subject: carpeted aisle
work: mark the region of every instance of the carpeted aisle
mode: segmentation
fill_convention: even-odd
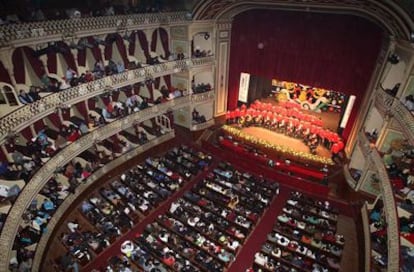
[[[254,256],[257,251],[259,251],[262,245],[267,239],[267,234],[271,232],[272,229],[277,216],[281,211],[289,197],[291,192],[291,190],[285,187],[281,186],[279,195],[275,198],[264,215],[251,234],[237,256],[236,261],[229,267],[228,272],[243,272],[253,264],[254,260]]]

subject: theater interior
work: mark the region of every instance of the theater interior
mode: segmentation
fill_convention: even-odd
[[[0,271],[72,271],[77,272],[192,271],[267,272],[273,271],[342,272],[407,272],[414,271],[414,7],[411,1],[373,0],[350,1],[330,0],[221,0],[183,1],[152,0],[86,1],[18,0],[13,2],[0,1],[0,246]]]

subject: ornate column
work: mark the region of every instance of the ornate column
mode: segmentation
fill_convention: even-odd
[[[214,116],[217,116],[225,114],[227,110],[228,86],[228,76],[229,62],[230,50],[231,28],[231,21],[222,21],[217,23],[216,28],[216,75],[215,88],[216,92],[215,99]]]

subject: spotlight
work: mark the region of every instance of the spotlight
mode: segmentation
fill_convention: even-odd
[[[394,65],[399,63],[400,59],[400,58],[397,54],[393,53],[389,56],[388,60],[391,64],[395,64]]]

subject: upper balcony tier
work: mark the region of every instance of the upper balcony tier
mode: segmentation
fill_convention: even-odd
[[[32,44],[36,44],[40,41],[43,43],[59,40],[86,37],[86,36],[103,34],[128,30],[132,30],[145,27],[149,27],[165,25],[183,24],[189,21],[186,16],[186,12],[173,12],[169,13],[155,13],[111,16],[94,17],[58,20],[5,25],[0,25],[0,47],[12,47],[16,48],[25,45]]]
[[[154,78],[170,74],[178,73],[187,70],[192,67],[209,63],[213,63],[214,56],[202,58],[178,60],[155,65],[128,71],[110,76],[100,79],[55,93],[49,95],[42,98],[42,99],[31,104],[25,105],[8,114],[0,119],[0,144],[6,139],[8,135],[16,133],[20,131],[30,124],[45,117],[54,111],[55,109],[64,105],[72,105],[84,100],[104,93],[110,90],[134,84],[138,82],[144,81],[148,78]]]

